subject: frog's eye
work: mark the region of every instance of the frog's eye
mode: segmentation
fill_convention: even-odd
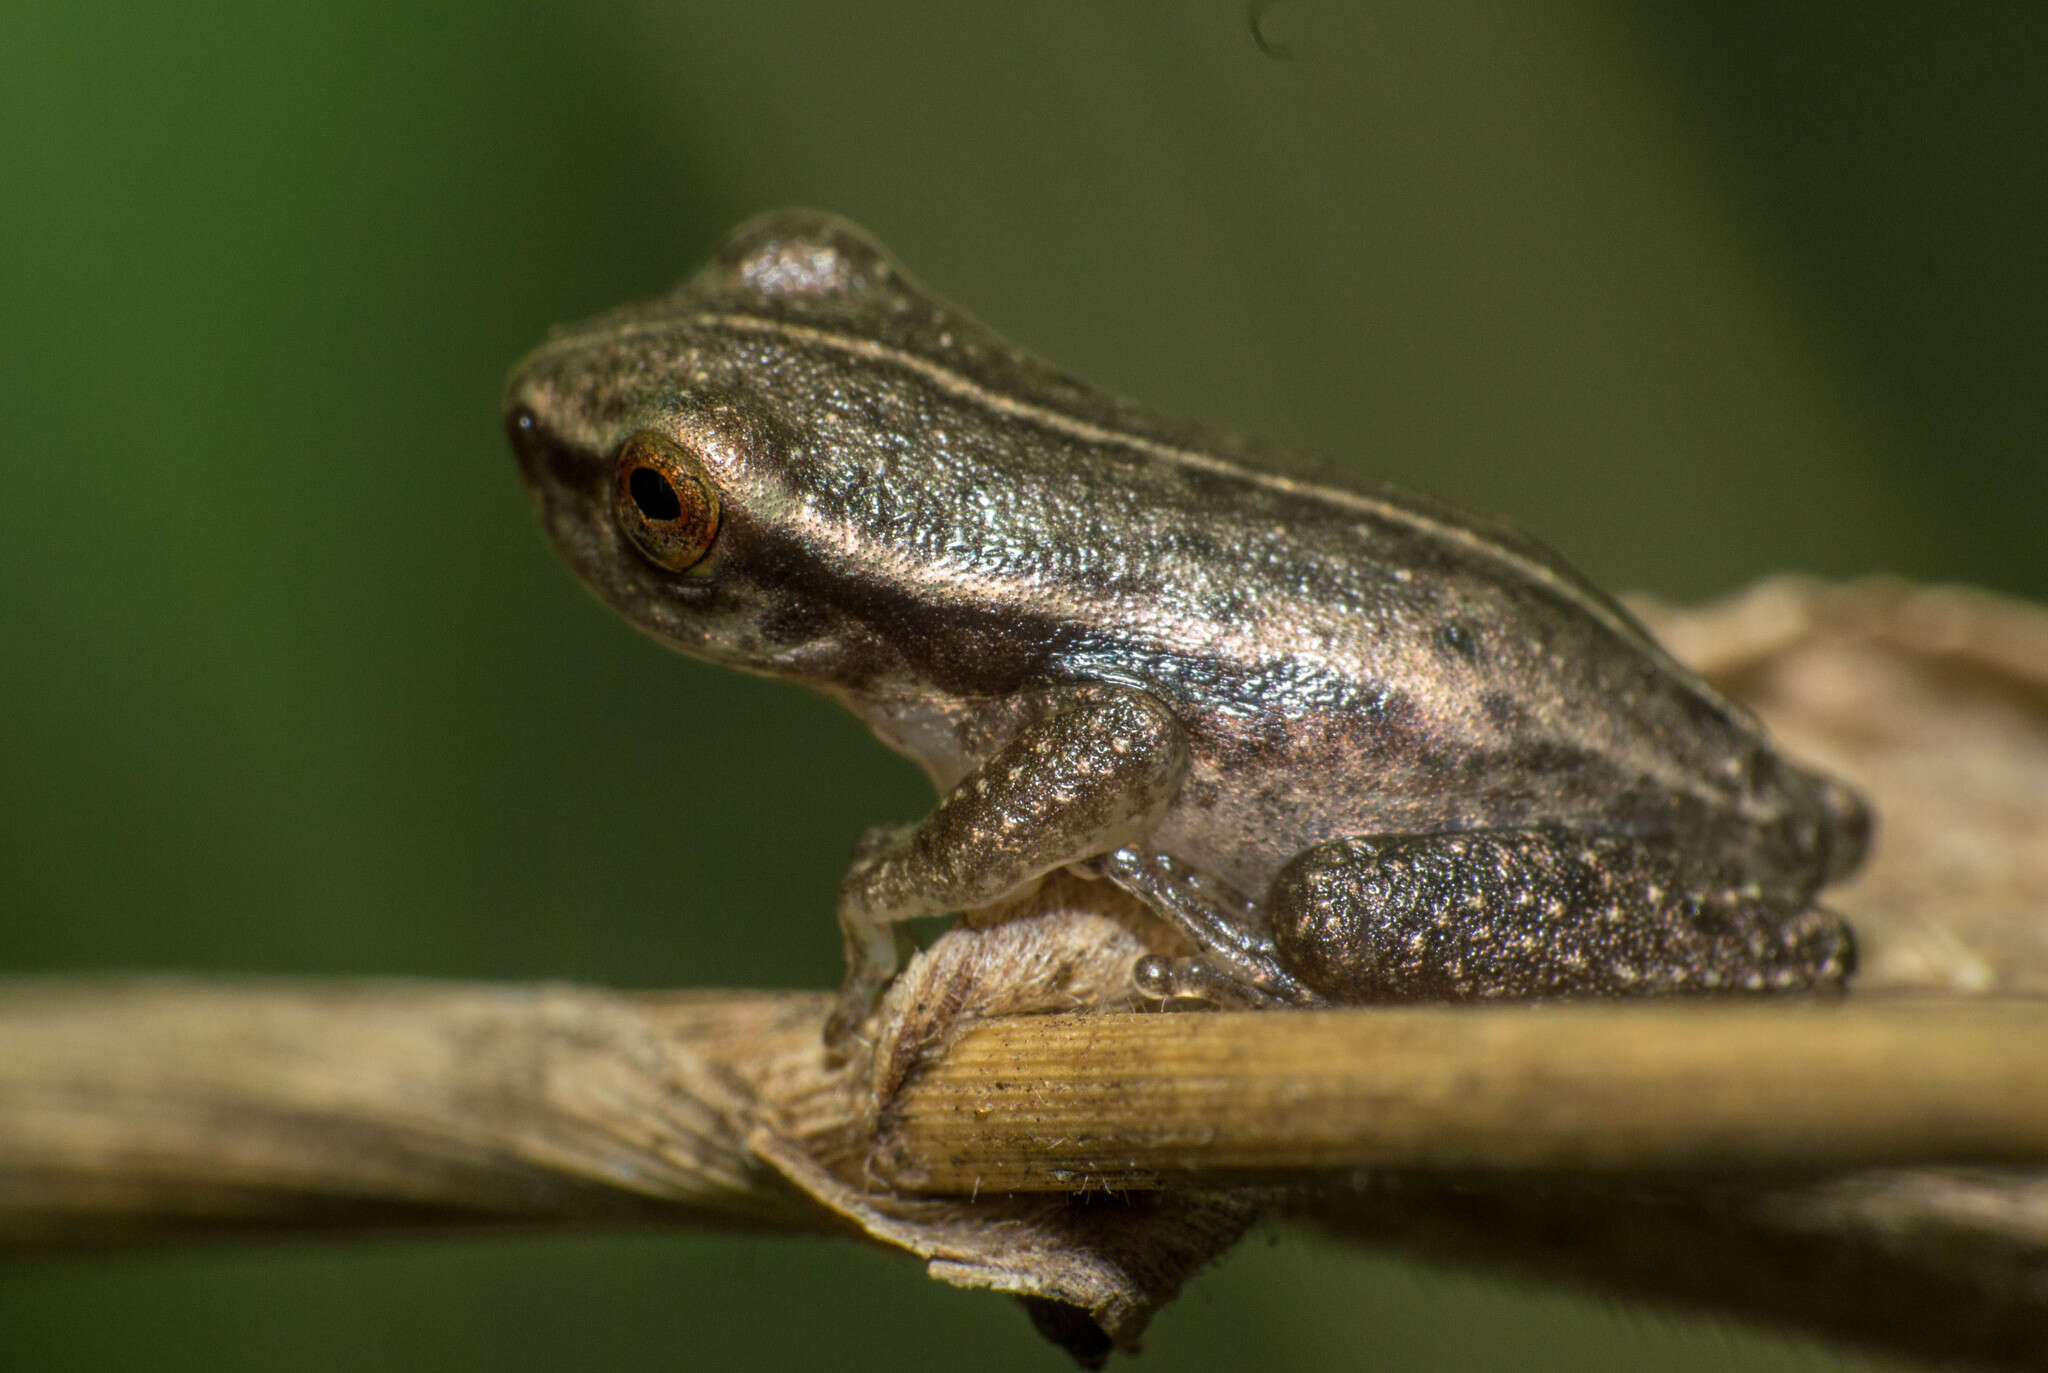
[[[701,463],[684,448],[660,433],[641,431],[630,436],[618,450],[612,509],[621,530],[645,558],[668,571],[683,572],[701,561],[712,545],[719,524],[719,498]]]

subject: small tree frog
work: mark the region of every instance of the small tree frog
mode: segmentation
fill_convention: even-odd
[[[1148,995],[1256,1005],[1825,988],[1843,985],[1855,962],[1851,930],[1814,898],[1861,861],[1869,814],[1850,789],[1787,761],[1752,718],[1672,660],[1622,608],[1531,538],[1386,485],[1308,478],[1259,441],[1157,415],[1062,375],[920,287],[862,230],[824,213],[790,211],[746,223],[677,290],[558,332],[516,367],[505,400],[508,432],[543,527],[578,576],[637,627],[690,655],[819,687],[927,771],[941,798],[921,822],[870,832],[837,893],[848,971],[828,1037],[843,1045],[899,965],[901,922],[1004,901],[1062,867],[1119,885],[1185,933],[1198,954],[1143,960],[1133,974]]]

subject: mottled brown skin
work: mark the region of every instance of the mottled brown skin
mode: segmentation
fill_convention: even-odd
[[[840,890],[851,970],[836,1034],[848,1034],[896,965],[895,923],[1003,898],[1063,865],[1117,882],[1193,934],[1204,959],[1140,969],[1152,991],[1266,1002],[1830,985],[1848,976],[1854,951],[1845,925],[1808,912],[1817,891],[1860,861],[1868,818],[1851,793],[1784,760],[1753,720],[1670,660],[1626,613],[1532,540],[1401,491],[1280,475],[1288,460],[1245,438],[1168,420],[1068,379],[921,290],[859,229],[826,215],[791,211],[746,224],[676,292],[560,332],[519,366],[507,392],[508,427],[543,524],[578,576],[645,632],[699,657],[819,686],[925,767],[944,797],[928,820],[869,845]],[[671,474],[714,492],[715,530],[700,560],[676,568],[656,510],[635,507],[628,452],[680,453]]]

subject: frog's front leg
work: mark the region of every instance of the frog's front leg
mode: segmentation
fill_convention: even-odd
[[[845,985],[826,1034],[828,1045],[842,1045],[859,1025],[899,964],[895,927],[905,921],[989,904],[1010,896],[1055,869],[1132,843],[1153,829],[1171,803],[1188,768],[1188,750],[1180,724],[1161,702],[1137,689],[1098,686],[1069,692],[958,783],[927,817],[860,855],[841,883],[838,908],[848,964]]]
[[[1687,859],[1670,845],[1646,839],[1538,829],[1342,839],[1316,846],[1293,858],[1275,877],[1259,910],[1271,940],[1268,961],[1212,950],[1202,959],[1148,969],[1156,994],[1212,1000],[1217,979],[1262,991],[1269,961],[1330,1000],[1354,1003],[1839,988],[1854,970],[1856,948],[1848,926],[1797,890],[1771,891]]]

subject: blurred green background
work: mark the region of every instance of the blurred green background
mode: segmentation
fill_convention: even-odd
[[[1523,523],[1607,583],[1702,598],[1777,568],[1957,579],[2048,598],[2048,392],[2042,366],[2046,34],[2037,6],[1275,3],[1259,50],[1241,4],[491,6],[482,2],[32,6],[16,0],[0,65],[0,588],[0,968],[579,979],[622,985],[829,985],[838,971],[828,899],[854,833],[924,807],[923,782],[820,699],[666,656],[586,599],[541,543],[497,430],[501,378],[548,326],[663,287],[743,215],[788,202],[832,207],[870,226],[933,286],[1076,373],[1175,411],[1231,421]],[[1062,1368],[1007,1302],[933,1286],[913,1265],[840,1243],[634,1236],[264,1246],[0,1266],[0,1368],[905,1367]],[[1836,1367],[1810,1345],[1402,1265],[1284,1232],[1244,1246],[1155,1325],[1148,1367]]]

